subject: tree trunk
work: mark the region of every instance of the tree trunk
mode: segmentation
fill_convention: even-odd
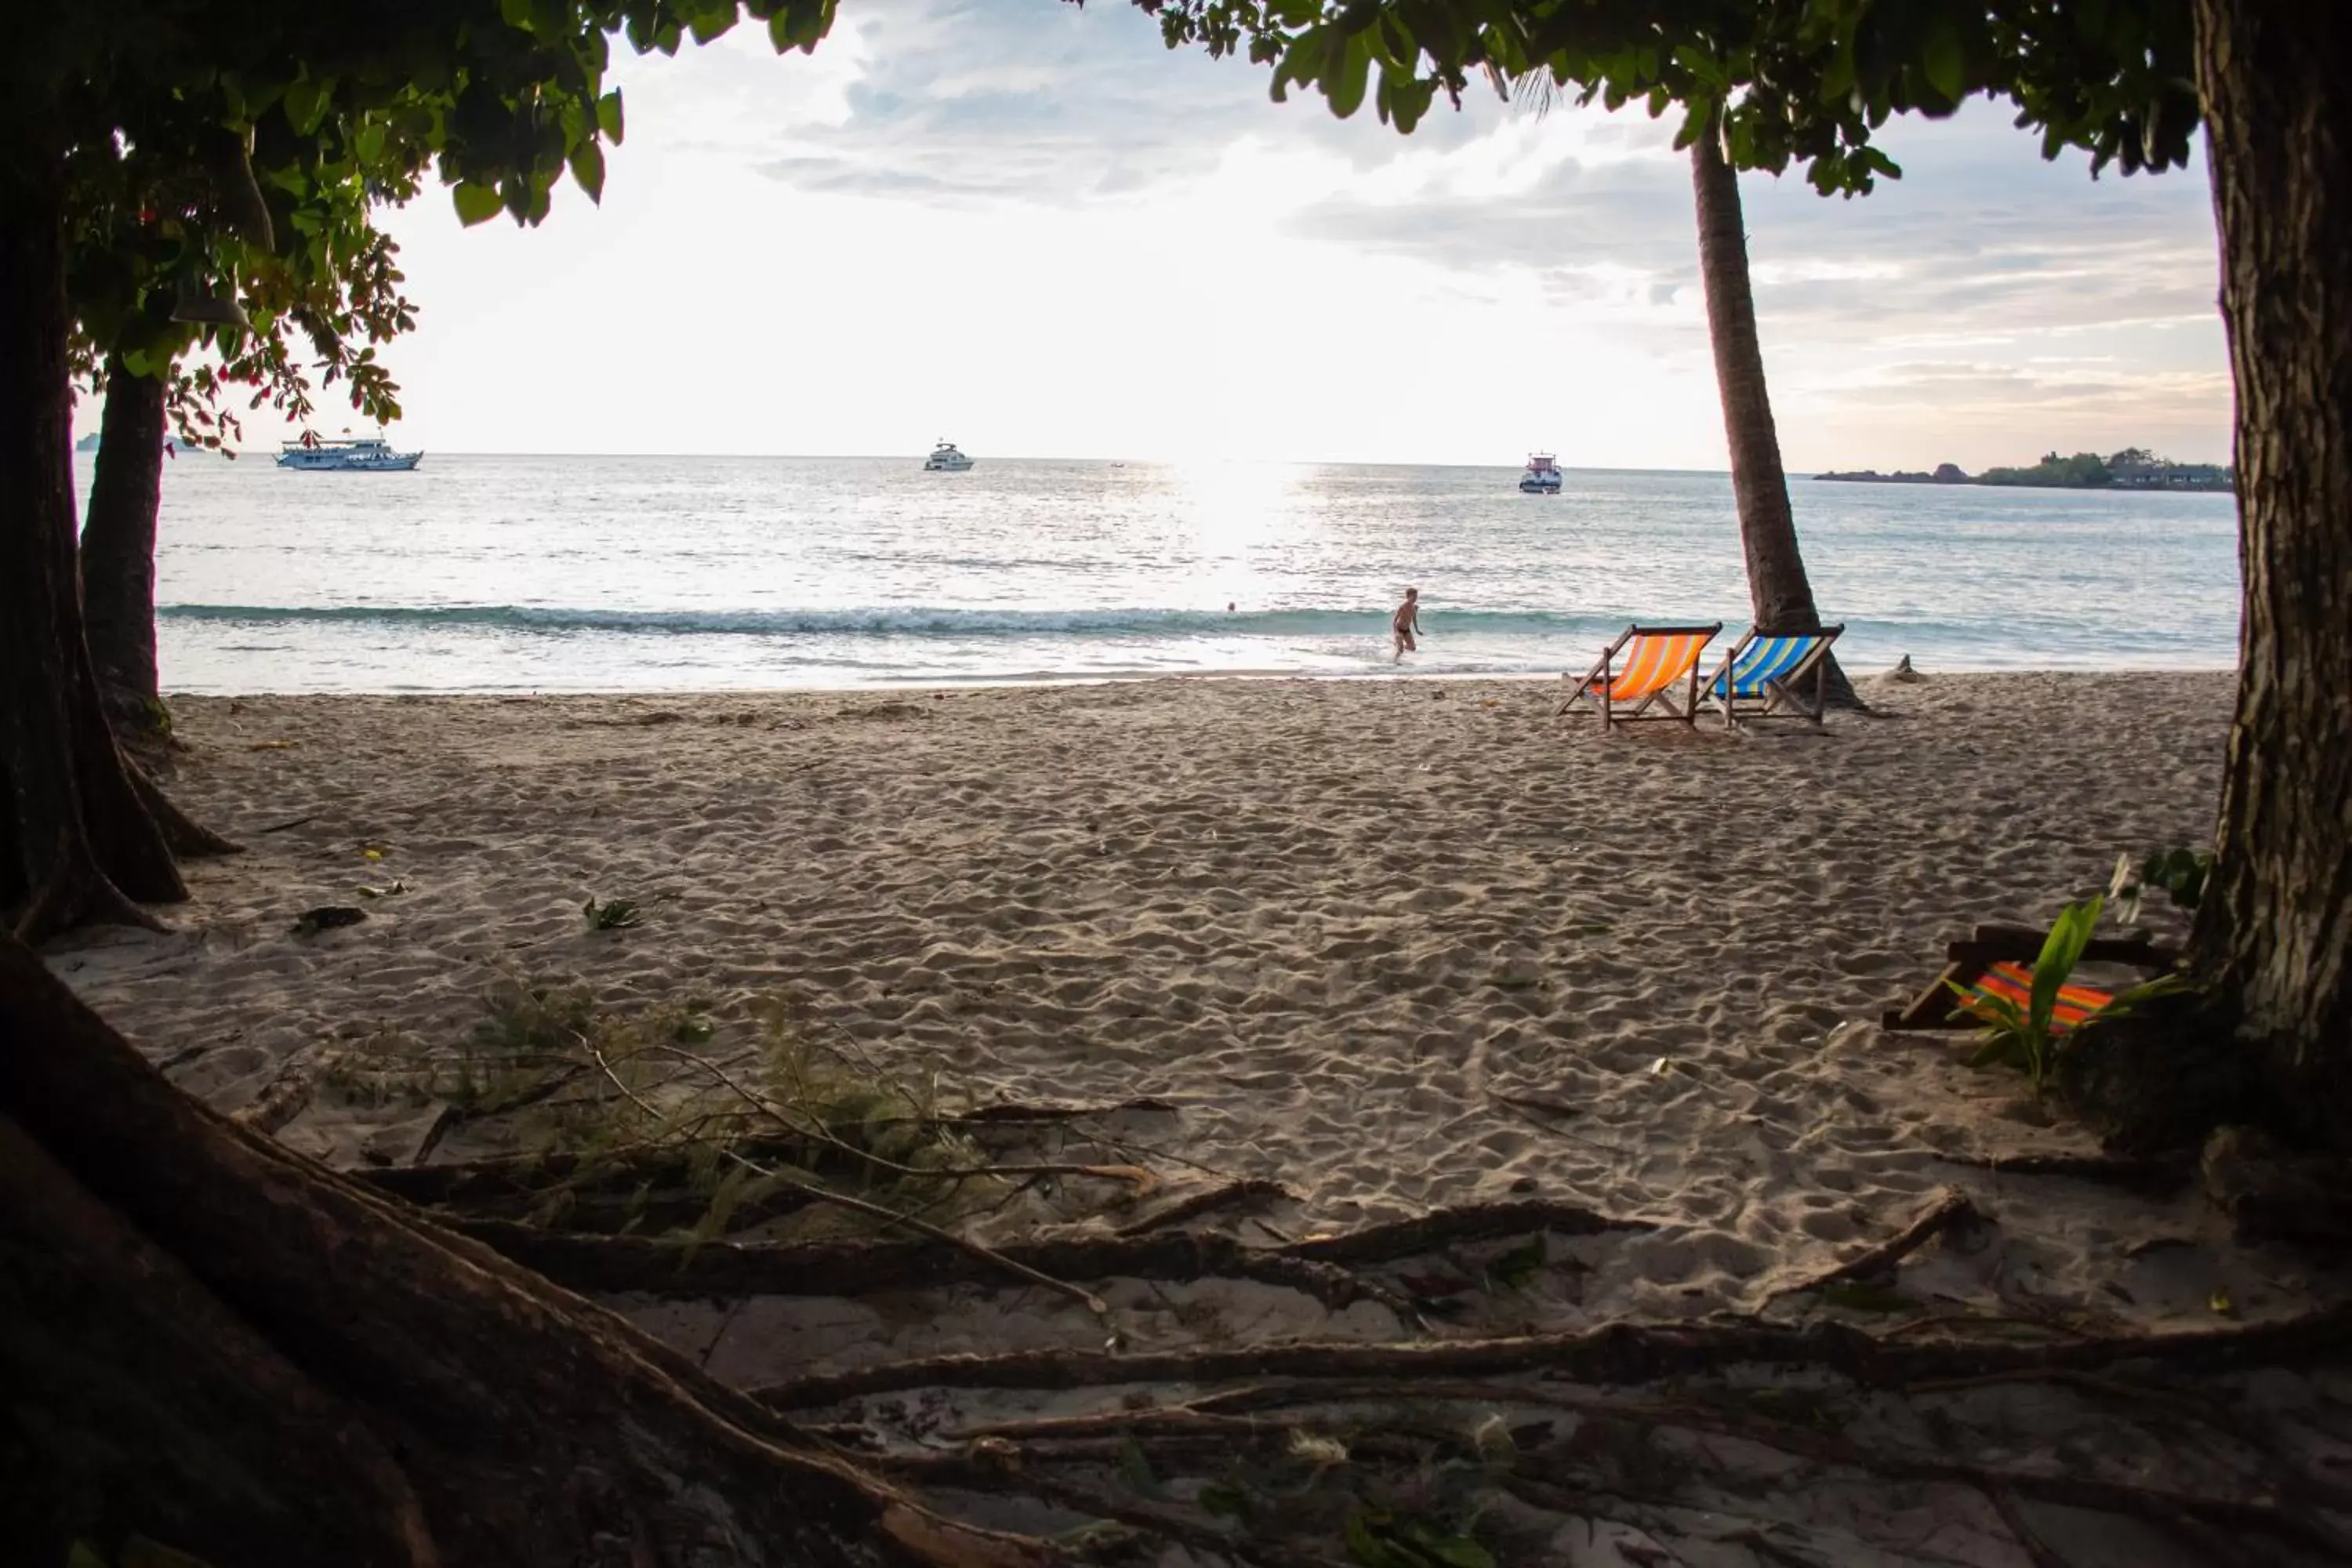
[[[1755,623],[1770,635],[1816,631],[1822,625],[1801,557],[1771,410],[1755,315],[1738,175],[1723,156],[1716,133],[1702,134],[1692,148],[1701,271]],[[1826,689],[1831,701],[1840,706],[1861,706],[1834,658],[1828,664]]]
[[[154,568],[165,425],[165,384],[162,379],[132,375],[116,356],[110,356],[105,368],[105,400],[100,440],[79,548],[85,626],[108,713],[119,738],[130,742],[161,742],[168,738],[169,718],[160,700],[155,642]]]
[[[59,1564],[73,1539],[113,1542],[134,1531],[226,1568],[500,1563],[514,1568],[922,1564],[943,1568],[1036,1568],[1046,1557],[1037,1542],[951,1525],[803,1437],[784,1421],[595,1306],[207,1110],[174,1089],[18,944],[0,935],[0,1535],[16,1561]]]
[[[0,105],[0,921],[33,942],[73,924],[110,921],[152,924],[130,900],[171,901],[186,896],[169,848],[107,726],[82,624],[70,457],[61,159],[37,103]]]
[[[2235,457],[2241,501],[2243,605],[2240,679],[2212,872],[2196,931],[2197,961],[2237,1007],[2291,1113],[2335,1147],[2352,1149],[2352,129],[2342,117],[2342,85],[2352,79],[2352,14],[2296,0],[2196,0],[2198,66],[2221,251],[2221,298],[2236,389]]]

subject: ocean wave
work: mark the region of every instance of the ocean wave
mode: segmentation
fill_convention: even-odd
[[[1388,607],[1244,611],[1147,608],[1017,609],[909,606],[809,610],[724,609],[627,610],[502,605],[389,606],[373,605],[286,606],[168,604],[156,611],[163,618],[243,626],[351,624],[436,630],[474,630],[545,634],[743,635],[774,637],[1385,637]],[[1431,611],[1428,623],[1449,632],[1500,638],[1542,638],[1607,632],[1623,626],[1622,618],[1538,611]]]

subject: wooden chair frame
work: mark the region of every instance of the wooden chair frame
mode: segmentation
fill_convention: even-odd
[[[1821,728],[1825,717],[1826,670],[1829,652],[1843,630],[1843,624],[1801,634],[1766,634],[1753,627],[1734,645],[1715,675],[1697,689],[1696,701],[1701,705],[1721,708],[1727,730],[1742,723],[1774,721],[1805,721]],[[1763,698],[1734,694],[1729,679],[1740,655],[1760,636],[1815,636],[1821,639],[1802,659],[1783,677],[1767,679]],[[1810,673],[1813,679],[1810,704],[1798,689]]]
[[[1961,1009],[1950,985],[1970,988],[1997,963],[2021,963],[2030,966],[2037,960],[2047,939],[2048,931],[2016,926],[1985,925],[1974,928],[1969,938],[1947,944],[1947,967],[1907,1006],[1882,1014],[1881,1027],[1890,1031],[1919,1032],[1978,1028],[1982,1023]],[[2157,973],[2173,967],[2182,956],[2177,948],[2156,942],[2150,933],[2140,931],[2126,937],[2092,939],[2084,949],[2080,962],[2118,963]]]
[[[1696,725],[1701,657],[1694,656],[1685,681],[1665,685],[1645,696],[1625,713],[1618,713],[1609,692],[1616,679],[1612,669],[1612,660],[1636,637],[1704,636],[1709,642],[1722,631],[1722,622],[1706,625],[1661,626],[1632,625],[1603,650],[1600,659],[1555,710],[1555,717],[1565,714],[1580,700],[1596,700],[1603,731],[1625,722],[1672,721]],[[1685,705],[1678,710],[1668,696],[1677,683],[1686,686]],[[1654,705],[1664,709],[1663,713],[1648,712]],[[1703,655],[1706,645],[1703,641],[1697,654]]]

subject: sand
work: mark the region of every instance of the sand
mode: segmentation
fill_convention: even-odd
[[[1559,1197],[1658,1228],[1614,1246],[1583,1291],[1583,1314],[1666,1317],[1760,1309],[1784,1286],[1898,1226],[1935,1188],[1957,1183],[2000,1216],[2001,1244],[1976,1265],[1987,1278],[2150,1321],[2201,1318],[2217,1289],[2248,1312],[2292,1304],[2303,1283],[2231,1245],[2189,1198],[2156,1204],[2063,1179],[2005,1177],[1943,1158],[2088,1147],[2081,1133],[2043,1126],[2015,1078],[1968,1070],[1948,1040],[1883,1036],[1867,1022],[1924,984],[1944,942],[1979,920],[2038,921],[2105,881],[2116,854],[2202,841],[2214,812],[2231,683],[2219,674],[1954,676],[1871,689],[1878,715],[1755,736],[1663,725],[1603,736],[1540,682],[1181,680],[1058,688],[674,697],[179,699],[179,799],[250,851],[195,866],[172,934],[99,932],[54,950],[54,967],[192,1092],[231,1110],[362,1038],[460,1039],[499,976],[583,981],[618,1008],[691,995],[723,1020],[788,992],[899,1067],[940,1073],[972,1100],[1161,1098],[1174,1106],[1161,1145],[1217,1171],[1278,1180],[1296,1198],[1270,1213],[1286,1230],[1333,1229],[1506,1196]],[[405,1162],[432,1118],[314,1095],[278,1136],[334,1163]],[[397,881],[355,929],[297,937],[298,912]],[[638,900],[642,927],[593,932],[580,911],[589,896]]]
[[[1617,1320],[1791,1320],[1847,1310],[1788,1289],[1891,1235],[1951,1188],[1990,1223],[1903,1266],[1911,1309],[2093,1328],[2180,1329],[2285,1316],[2344,1298],[2346,1283],[2294,1256],[2239,1244],[2194,1189],[2159,1198],[1986,1163],[2093,1147],[2000,1073],[1969,1070],[1955,1038],[1883,1034],[1873,1021],[1934,973],[1943,942],[1980,921],[2039,921],[2105,881],[2116,854],[2203,842],[2215,812],[2231,682],[2223,674],[1955,676],[1864,686],[1877,713],[1761,735],[1657,726],[1603,736],[1541,682],[1204,680],[943,691],[624,697],[177,699],[179,800],[250,849],[196,866],[170,933],[89,932],[50,950],[52,966],[192,1094],[265,1119],[286,1144],[345,1167],[408,1163],[441,1111],[344,1090],[338,1065],[465,1039],[501,981],[582,984],[617,1011],[691,1002],[717,1022],[716,1052],[781,997],[910,1077],[935,1073],[963,1101],[1164,1101],[1111,1121],[1183,1179],[1270,1178],[1289,1196],[1199,1221],[1256,1246],[1480,1203],[1554,1201],[1624,1223],[1592,1235],[1550,1234],[1533,1279],[1471,1291],[1445,1321],[1238,1279],[1101,1285],[1130,1349],[1171,1350],[1301,1339],[1375,1342],[1582,1329]],[[1104,1325],[1075,1303],[1013,1283],[859,1298],[607,1299],[612,1306],[742,1387],[954,1352],[1099,1348]],[[1849,1481],[1793,1492],[1721,1491],[1706,1521],[1559,1516],[1545,1562],[1765,1562],[1722,1546],[1727,1517],[1819,1561],[2019,1563],[2016,1532],[1979,1492]],[[1982,1451],[2047,1457],[2163,1444],[2161,1426],[2089,1430],[2062,1393],[2021,1390],[1956,1414],[1985,1423]],[[1112,1394],[938,1390],[849,1412],[914,1455],[949,1426],[1095,1408]],[[1506,1237],[1363,1270],[1401,1295],[1433,1266],[1476,1278],[1518,1240]],[[597,932],[582,915],[587,898],[636,900],[644,924]],[[289,928],[318,904],[364,906],[363,923],[305,937]],[[483,1152],[453,1136],[432,1157]]]

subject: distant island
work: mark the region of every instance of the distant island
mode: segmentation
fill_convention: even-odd
[[[2123,489],[2227,492],[2234,489],[2234,470],[2217,465],[2179,463],[2141,448],[2128,448],[2105,458],[2088,451],[2063,458],[2054,450],[2032,468],[1994,468],[1973,477],[1954,464],[1945,463],[1931,472],[1860,470],[1818,474],[1816,479],[1831,481],[2084,489]]]
[[[97,432],[91,432],[82,437],[75,445],[75,451],[90,452],[98,449],[100,443],[100,435]]]

